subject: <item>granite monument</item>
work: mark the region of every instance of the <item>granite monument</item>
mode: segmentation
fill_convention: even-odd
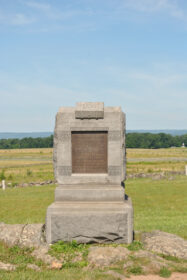
[[[80,243],[109,243],[113,242],[118,243],[131,243],[133,239],[133,209],[131,199],[125,195],[124,188],[126,157],[125,152],[125,116],[120,107],[104,107],[103,102],[81,102],[76,104],[76,107],[61,107],[56,117],[56,122],[54,136],[54,150],[53,157],[55,177],[57,181],[58,185],[55,191],[55,202],[48,207],[46,218],[46,235],[48,244],[53,243],[59,240],[68,241],[76,240]]]

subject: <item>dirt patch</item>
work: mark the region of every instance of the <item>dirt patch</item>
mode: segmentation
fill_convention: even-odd
[[[146,276],[141,275],[139,276],[132,276],[128,279],[133,280],[162,280],[167,278],[165,278],[161,277],[157,275],[146,275]],[[187,274],[179,273],[172,273],[172,274],[169,278],[166,279],[170,280],[186,280],[187,278]]]

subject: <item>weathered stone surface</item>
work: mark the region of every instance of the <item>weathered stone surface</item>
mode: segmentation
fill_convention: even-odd
[[[12,225],[3,223],[0,223],[0,240],[7,244],[9,246],[13,246],[18,244],[19,242],[20,237],[23,230],[24,226],[23,224],[16,224]]]
[[[83,258],[82,253],[78,252],[80,253],[76,253],[76,255],[72,260],[73,263],[80,262],[84,259]]]
[[[54,136],[54,150],[53,157],[55,177],[59,184],[84,184],[88,183],[109,184],[120,184],[125,178],[125,140],[124,142],[125,134],[124,135],[125,128],[125,116],[120,107],[104,107],[104,119],[87,119],[81,120],[75,118],[75,114],[76,108],[63,107],[57,112]],[[98,174],[87,174],[87,176],[72,176],[72,151],[71,134],[74,132],[86,132],[84,131],[91,132],[107,132],[109,136],[108,143],[108,159],[109,173],[98,176]]]
[[[54,149],[53,158],[55,177],[59,185],[55,192],[55,202],[48,207],[46,218],[46,234],[48,245],[59,240],[68,241],[76,240],[80,243],[88,243],[92,242],[105,243],[113,242],[118,243],[128,243],[132,242],[133,236],[133,208],[130,199],[125,199],[124,187],[122,187],[125,176],[125,116],[120,107],[104,107],[104,103],[86,103],[82,102],[77,104],[75,108],[60,108],[57,114],[56,119],[54,137]]]
[[[161,253],[167,255],[173,256],[184,259],[187,259],[187,241],[180,237],[170,233],[162,232],[157,230],[150,233],[144,233],[142,236],[142,242],[143,242],[146,249],[157,253]]]
[[[19,245],[22,247],[36,247],[40,246],[44,242],[42,234],[43,230],[43,224],[28,224],[24,226],[19,239],[18,244]]]
[[[126,279],[125,276],[115,271],[111,270],[107,271],[106,270],[105,274],[114,276],[115,278],[116,279],[121,280],[125,280]]]
[[[134,265],[134,262],[130,260],[129,260],[124,264],[123,268],[126,269]]]
[[[164,261],[162,260],[164,259],[154,253],[148,251],[142,250],[140,250],[134,253],[134,255],[135,257],[140,258],[146,258],[152,260]]]
[[[31,269],[35,271],[41,271],[40,267],[34,264],[29,264],[28,263],[27,268]]]
[[[51,255],[48,254],[49,247],[48,245],[45,245],[41,246],[37,248],[33,251],[31,255],[36,258],[36,259],[41,260],[46,264],[48,265],[52,265],[53,262],[58,263],[62,263],[60,262],[56,259],[57,258],[51,256]]]
[[[12,271],[16,269],[16,265],[11,264],[7,263],[0,262],[0,270]]]
[[[89,248],[88,260],[90,263],[96,266],[101,267],[108,266],[113,263],[115,263],[122,260],[126,260],[128,257],[130,253],[131,252],[127,249],[123,247],[119,247],[121,246],[115,248],[113,247],[94,247],[96,246]]]
[[[55,189],[55,201],[99,201],[103,202],[106,201],[110,202],[115,201],[124,201],[124,190],[121,186],[117,185],[93,185],[88,184],[84,185],[61,185]]]
[[[75,117],[78,119],[103,119],[104,117],[104,103],[102,102],[78,102],[77,104],[76,102]]]
[[[35,182],[23,183],[15,184],[17,185],[13,187],[22,187],[37,186],[41,186],[51,184],[55,184],[56,182],[57,181],[48,180],[47,181],[39,182]],[[11,182],[7,184],[8,187],[12,187],[12,183]],[[0,186],[1,188],[1,183]]]
[[[155,273],[160,271],[160,268],[161,270],[164,266],[165,268],[169,266],[168,265],[165,261],[160,262],[162,261],[154,260],[152,259],[149,265],[148,266],[150,272],[153,272],[154,270]],[[148,269],[147,270],[148,272]]]
[[[126,176],[126,179],[135,178],[152,178],[154,180],[159,180],[168,178],[166,179],[171,180],[172,180],[176,177],[171,175],[184,175],[184,171],[166,171],[168,172],[154,173],[138,173],[130,174]],[[128,159],[129,162],[135,162],[133,161],[138,159]],[[168,177],[169,176],[171,177]]]
[[[29,225],[19,224],[12,225],[10,224],[0,223],[0,240],[4,242],[9,246],[19,245],[21,247],[35,247],[39,246],[44,242],[43,235],[43,224],[27,224]]]
[[[107,202],[99,202],[101,203],[92,202],[88,203],[84,202],[79,202],[78,204],[69,202],[64,203],[60,202],[56,202],[51,205],[48,209],[47,216],[47,224],[48,226],[46,230],[47,236],[47,241],[49,244],[61,240],[68,241],[75,240],[80,243],[109,243],[113,242],[118,243],[132,243],[132,236],[133,226],[132,221],[133,211],[132,206],[130,198],[128,201],[111,203]]]
[[[30,185],[28,183],[24,183],[23,182],[22,187],[28,187]]]
[[[132,255],[138,258],[141,258],[149,260],[150,262],[146,267],[142,267],[144,272],[146,273],[150,273],[155,272],[155,273],[159,272],[161,268],[166,267],[168,267],[167,261],[162,258],[154,253],[148,251],[142,250],[136,252]]]

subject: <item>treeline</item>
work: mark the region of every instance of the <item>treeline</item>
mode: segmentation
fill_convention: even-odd
[[[169,134],[161,133],[156,134],[148,133],[128,133],[126,139],[126,147],[129,148],[152,148],[156,149],[160,148],[179,147],[181,147],[183,143],[187,146],[187,134],[178,136],[173,136]]]
[[[126,136],[126,147],[129,148],[152,148],[156,149],[161,148],[178,147],[182,147],[183,142],[187,148],[187,134],[178,136],[173,136],[169,134],[161,133],[157,134],[147,133],[128,133]],[[44,137],[32,138],[31,137],[20,139],[0,139],[0,149],[9,149],[32,148],[48,148],[53,147],[53,135],[52,135],[48,137]]]
[[[13,149],[30,148],[48,148],[53,147],[53,135],[52,135],[48,137],[43,137],[33,138],[31,137],[19,139],[0,139],[0,149]]]

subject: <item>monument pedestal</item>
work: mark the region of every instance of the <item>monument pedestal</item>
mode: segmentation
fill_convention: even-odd
[[[47,242],[50,244],[59,240],[68,241],[75,240],[80,243],[109,243],[113,242],[118,243],[131,243],[133,239],[133,211],[131,199],[117,202],[105,201],[95,202],[97,201],[82,202],[78,201],[60,202],[57,201],[48,207],[46,220],[47,226]]]
[[[55,189],[55,201],[63,201],[67,202],[74,201],[86,202],[90,201],[103,202],[107,201],[111,202],[111,203],[116,201],[119,202],[123,202],[124,200],[124,189],[122,186],[114,185],[85,184],[79,185],[61,185]]]
[[[125,179],[125,168],[126,162],[125,151],[125,116],[120,107],[104,107],[104,103],[87,103],[77,103],[75,108],[65,107],[61,107],[56,117],[56,121],[54,137],[54,149],[53,158],[55,177],[58,183],[58,186],[55,191],[55,202],[48,207],[46,218],[46,237],[49,244],[59,240],[68,241],[76,240],[81,243],[89,243],[93,242],[102,243],[130,243],[133,239],[133,207],[130,199],[125,198],[124,188],[121,186]]]

